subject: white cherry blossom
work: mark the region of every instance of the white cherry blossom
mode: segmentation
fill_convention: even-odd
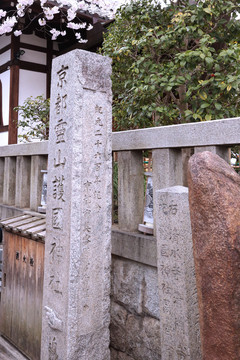
[[[89,23],[86,29],[88,31],[92,30],[93,28],[94,27],[90,24]]]
[[[50,30],[50,32],[52,35],[52,40],[56,40],[57,38],[61,33],[61,32],[54,28]]]
[[[15,30],[14,33],[15,36],[17,37],[21,35],[22,35],[22,31],[20,30]]]
[[[87,27],[85,26],[88,24],[84,23],[79,23],[69,22],[67,25],[68,28],[75,30],[83,29]]]
[[[100,18],[107,19],[114,18],[114,15],[117,8],[123,3],[129,2],[131,0],[56,0],[49,3],[48,0],[40,0],[40,5],[43,13],[38,15],[34,14],[31,7],[38,0],[17,0],[15,8],[12,4],[13,9],[8,13],[2,9],[0,9],[0,35],[14,31],[15,36],[19,36],[20,32],[17,25],[21,18],[27,15],[32,22],[36,18],[40,27],[46,27],[46,31],[50,33],[54,41],[59,35],[64,36],[66,35],[66,31],[60,31],[51,27],[51,22],[54,18],[56,14],[60,14],[61,22],[62,23],[61,28],[64,27],[71,29],[74,31],[84,29],[91,30],[93,26],[81,21],[78,17],[78,12],[85,12],[88,14],[98,14]],[[76,39],[83,43],[88,41],[81,37]],[[11,14],[11,16],[7,15]]]
[[[57,6],[55,6],[51,8],[49,7],[43,7],[43,11],[45,16],[47,20],[53,20],[55,14],[59,13],[60,10],[59,9]]]
[[[6,16],[6,11],[3,11],[1,8],[0,10],[0,19]]]
[[[46,19],[42,18],[41,18],[37,20],[39,21],[38,22],[40,26],[45,26],[46,24]]]

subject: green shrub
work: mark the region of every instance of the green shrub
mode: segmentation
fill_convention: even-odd
[[[239,116],[240,110],[239,100],[240,82],[240,21],[236,19],[240,10],[239,1],[212,0],[196,1],[194,5],[185,0],[173,2],[169,6],[164,8],[153,0],[139,0],[121,7],[117,14],[115,22],[108,28],[101,52],[113,58],[113,113],[116,130],[123,130],[196,121],[202,121]]]
[[[35,99],[31,96],[26,99],[22,105],[14,108],[15,112],[16,110],[20,116],[17,124],[18,128],[22,128],[22,133],[17,136],[23,141],[29,142],[35,139],[44,140],[48,139],[49,118],[50,104],[50,99],[46,99],[42,96],[37,96]]]

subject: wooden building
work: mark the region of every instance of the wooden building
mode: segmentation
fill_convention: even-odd
[[[89,41],[84,44],[78,43],[72,29],[67,29],[67,34],[63,37],[60,36],[58,40],[52,41],[48,34],[38,27],[37,19],[31,23],[27,17],[23,18],[23,25],[24,29],[22,36],[16,37],[12,34],[4,35],[0,36],[0,146],[4,145],[17,143],[17,112],[12,109],[17,106],[22,104],[27,97],[31,96],[35,97],[41,95],[49,98],[50,94],[51,61],[54,57],[76,48],[80,48],[85,50],[94,51],[101,45],[105,28],[111,21],[96,14],[91,14],[83,11],[78,13],[78,18],[82,21],[93,25],[93,29],[89,31],[81,30],[82,37]],[[0,8],[9,11],[16,0],[12,1],[8,0],[1,0]],[[59,28],[61,20],[56,14],[51,23],[52,27]],[[37,0],[32,7],[32,11],[37,14],[42,10]],[[55,1],[48,1],[52,6]]]

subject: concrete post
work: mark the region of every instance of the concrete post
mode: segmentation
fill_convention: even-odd
[[[121,230],[133,231],[137,231],[139,224],[143,222],[144,199],[144,179],[143,158],[142,151],[122,151],[118,153],[118,223]]]
[[[31,157],[25,156],[19,156],[17,157],[16,166],[16,181],[15,202],[15,206],[22,208],[29,208],[30,204],[30,185],[31,163]]]
[[[42,343],[41,360],[59,359],[63,360],[110,360],[109,346],[110,298],[111,234],[112,174],[112,150],[111,141],[112,125],[111,102],[111,60],[96,54],[80,50],[76,50],[56,58],[53,62],[52,76],[49,155],[46,241],[43,300]]]
[[[5,158],[4,169],[4,177],[3,198],[3,204],[10,205],[14,205],[15,203],[15,196],[16,176],[16,158],[14,157],[7,157]]]

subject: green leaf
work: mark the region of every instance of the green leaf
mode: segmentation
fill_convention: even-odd
[[[185,112],[185,116],[189,116],[193,114],[191,110],[186,110]]]
[[[207,121],[210,121],[212,119],[212,115],[211,114],[207,114],[205,117],[206,122]]]
[[[201,92],[203,93],[199,93],[199,95],[202,100],[206,100],[207,99],[207,95],[206,92]]]
[[[209,14],[212,14],[212,12],[211,8],[207,7],[208,8],[203,8],[203,11]]]
[[[200,108],[204,109],[205,108],[209,107],[210,105],[211,104],[205,102],[201,104]]]
[[[216,109],[219,110],[223,107],[222,106],[220,103],[214,103]]]
[[[205,60],[208,65],[212,65],[214,61],[213,58],[209,57],[206,57]]]
[[[197,119],[202,120],[202,118],[199,114],[195,113],[194,115],[193,113],[193,117],[196,121]]]

